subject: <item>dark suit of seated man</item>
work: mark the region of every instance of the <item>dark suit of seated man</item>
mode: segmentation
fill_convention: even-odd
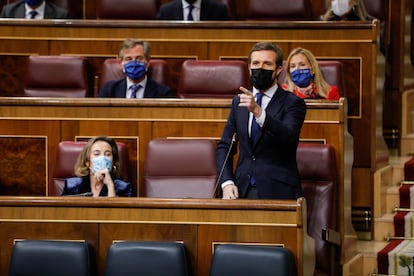
[[[119,80],[112,80],[104,84],[97,97],[116,98],[173,98],[174,94],[171,88],[155,81],[149,78],[146,73],[148,71],[150,59],[150,46],[149,42],[132,39],[126,39],[122,45],[119,54],[123,71],[126,75],[126,78]]]
[[[157,19],[162,20],[185,20],[189,21],[218,20],[225,20],[229,19],[227,6],[217,0],[176,0],[171,2],[161,5]]]
[[[68,12],[64,9],[57,6],[44,0],[22,0],[4,6],[1,13],[0,17],[5,18],[16,18],[39,19],[66,19],[69,17]]]

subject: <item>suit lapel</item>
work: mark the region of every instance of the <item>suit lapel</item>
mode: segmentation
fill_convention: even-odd
[[[127,82],[126,78],[124,78],[120,84],[120,89],[117,89],[115,90],[116,94],[119,94],[119,96],[117,95],[116,97],[122,98],[126,98]]]
[[[209,14],[207,2],[208,2],[207,0],[203,0],[202,2],[201,0],[200,16],[200,20],[205,20],[207,16],[207,14]]]
[[[155,89],[153,88],[153,84],[151,80],[150,80],[148,76],[147,78],[147,82],[145,88],[143,97],[146,98],[152,98],[154,97],[154,93]]]
[[[25,10],[25,5],[24,1],[23,1],[16,10],[16,18],[24,18],[26,17]]]
[[[175,13],[178,15],[179,19],[179,20],[183,20],[184,18],[183,12],[183,8],[181,0],[177,0],[175,3]]]
[[[55,12],[47,2],[46,2],[44,13],[44,18],[47,19],[52,19],[56,17]]]
[[[285,94],[279,85],[278,88],[273,96],[270,101],[266,109],[267,116],[268,115],[274,116],[277,114],[281,111],[283,107],[283,103],[286,95]]]

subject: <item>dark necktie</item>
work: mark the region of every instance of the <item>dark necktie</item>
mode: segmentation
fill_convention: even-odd
[[[192,14],[193,9],[194,7],[193,5],[189,5],[189,10],[187,18],[188,21],[194,21]]]
[[[253,145],[256,141],[260,131],[260,128],[256,121],[256,119],[253,115],[251,126],[251,141]],[[257,93],[256,96],[256,101],[259,106],[261,106],[262,102],[263,93]]]
[[[36,15],[37,17],[38,12],[34,10],[33,10],[29,12],[30,16],[30,19],[35,19]]]
[[[135,84],[131,86],[132,93],[131,94],[131,98],[136,98],[137,92],[142,86],[139,84]]]
[[[260,128],[256,121],[256,119],[253,114],[253,116],[251,126],[251,141],[252,145],[254,145],[258,137],[260,130]],[[263,93],[257,93],[256,96],[256,101],[259,106],[261,106],[262,102]],[[250,184],[253,186],[257,185],[256,184],[256,180],[254,175],[252,172],[252,175],[250,177]]]

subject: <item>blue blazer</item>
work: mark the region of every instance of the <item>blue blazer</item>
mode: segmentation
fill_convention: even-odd
[[[201,4],[200,15],[200,20],[227,20],[229,16],[228,15],[228,11],[226,5],[215,0],[202,0]],[[159,12],[156,19],[163,20],[183,20],[183,8],[181,0],[174,0],[176,1],[169,2],[161,5]]]
[[[122,78],[124,79],[118,80],[108,81],[99,92],[98,97],[115,98],[126,98],[127,82],[126,78]],[[174,94],[172,90],[167,86],[159,83],[147,77],[147,82],[144,93],[144,98],[174,98]]]
[[[61,195],[79,195],[91,192],[89,175],[82,177],[75,177],[69,178],[65,180],[64,189]],[[132,196],[132,188],[130,183],[123,181],[119,179],[115,179],[114,182],[116,195],[119,196],[129,197]],[[108,194],[107,186],[104,185],[99,195],[100,196],[107,196]]]
[[[4,6],[3,7],[0,17],[3,18],[25,18],[25,1],[18,1]],[[46,1],[45,4],[44,19],[67,19],[69,16],[67,11],[66,10]]]
[[[232,103],[232,108],[216,151],[218,176],[221,170],[231,142],[233,134],[237,133],[239,148],[239,156],[235,173],[233,173],[233,159],[231,155],[224,168],[220,183],[232,179],[238,187],[240,199],[245,197],[250,183],[250,177],[253,173],[256,180],[259,197],[269,199],[295,199],[302,196],[301,183],[296,160],[296,152],[302,127],[306,113],[306,106],[304,100],[285,90],[279,86],[266,109],[266,119],[255,144],[251,145],[248,128],[249,113],[245,107],[238,107],[240,100],[238,96],[234,97]],[[235,149],[231,153],[235,155]]]

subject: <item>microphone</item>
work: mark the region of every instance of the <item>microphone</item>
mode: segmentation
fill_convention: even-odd
[[[224,171],[224,169],[226,165],[231,152],[234,144],[237,140],[237,133],[235,132],[232,137],[231,142],[229,148],[227,152],[221,168],[216,182],[212,193],[211,197],[214,197],[215,194],[219,184],[221,178]]]
[[[86,193],[77,194],[67,195],[63,195],[66,196],[81,197],[89,197],[93,196],[93,193],[91,192],[84,192]]]

